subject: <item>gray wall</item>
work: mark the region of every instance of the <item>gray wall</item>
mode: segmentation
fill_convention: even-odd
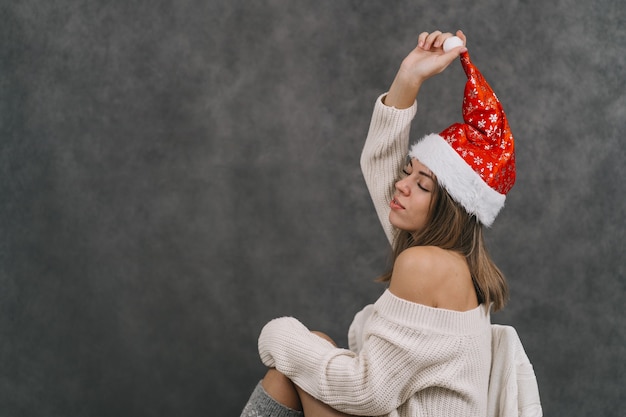
[[[469,37],[472,56],[503,102],[518,144],[518,180],[488,237],[492,253],[510,281],[512,296],[509,306],[492,320],[516,326],[536,370],[546,415],[623,416],[625,375],[624,266],[626,66],[625,4],[621,0],[501,1],[289,1],[95,1],[5,0],[0,7],[0,170],[0,414],[8,416],[236,416],[264,370],[255,349],[262,324],[279,315],[292,315],[346,345],[346,330],[355,312],[384,289],[372,280],[387,266],[387,246],[361,177],[358,162],[374,99],[388,87],[398,66],[422,30],[462,28]],[[416,138],[458,121],[464,78],[459,64],[424,86],[412,135]]]

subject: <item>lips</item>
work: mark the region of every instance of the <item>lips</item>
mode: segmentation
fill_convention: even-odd
[[[390,208],[393,209],[399,210],[401,209],[405,209],[405,207],[397,201],[398,200],[394,197],[391,201],[390,204]]]

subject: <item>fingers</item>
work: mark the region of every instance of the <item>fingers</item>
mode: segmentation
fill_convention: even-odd
[[[430,33],[426,32],[421,33],[418,38],[418,46],[425,50],[429,50],[434,44],[438,37],[443,35],[441,31],[435,31]]]
[[[443,44],[445,40],[455,35],[449,32],[433,31],[435,32],[422,32],[418,37],[418,47],[424,50],[428,51],[432,49],[442,49]],[[464,44],[466,43],[466,38],[464,33],[460,30],[456,31],[456,36],[463,40]]]
[[[421,33],[418,39],[418,46],[425,50],[429,50],[432,48],[438,48],[442,46],[445,39],[452,36],[452,34],[448,32],[444,33],[440,31],[435,31],[430,33],[426,32]]]
[[[444,64],[444,68],[448,66],[449,65],[464,52],[468,49],[464,46],[460,46],[447,51],[449,52],[442,53],[439,57],[439,58]]]
[[[466,45],[467,41],[465,34],[460,30],[457,30],[456,35],[458,37],[462,40],[463,40],[464,45]]]

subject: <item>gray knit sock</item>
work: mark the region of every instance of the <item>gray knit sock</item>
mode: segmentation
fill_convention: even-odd
[[[303,412],[291,409],[277,402],[266,393],[260,382],[259,382],[249,399],[241,414],[241,417],[302,417],[304,416]]]

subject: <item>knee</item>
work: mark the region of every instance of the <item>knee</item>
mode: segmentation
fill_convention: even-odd
[[[285,406],[294,410],[301,410],[302,408],[300,398],[292,381],[274,368],[270,368],[261,382],[261,384],[266,393],[275,401]]]
[[[328,341],[336,347],[337,346],[333,339],[331,338],[326,334],[322,332],[316,331],[312,331],[310,332]]]

